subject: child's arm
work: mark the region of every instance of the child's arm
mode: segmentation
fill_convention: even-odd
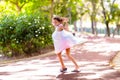
[[[63,25],[65,30],[69,31],[68,25],[69,19],[65,17],[63,17]]]
[[[68,24],[69,23],[65,22],[64,22],[63,26],[64,24],[64,29],[68,31],[69,31]]]

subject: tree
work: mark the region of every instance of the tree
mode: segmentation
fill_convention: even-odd
[[[111,12],[112,14],[112,22],[115,22],[116,26],[116,27],[113,32],[113,37],[114,37],[116,30],[119,35],[120,25],[120,11],[119,4],[114,4]]]
[[[51,20],[53,16],[53,12],[54,0],[51,0],[51,12],[50,10],[51,16]]]
[[[20,13],[22,9],[29,1],[30,0],[4,0],[7,1],[9,3],[10,3],[16,6],[18,13]]]
[[[90,4],[90,8],[88,3],[87,7],[89,16],[90,14],[91,24],[92,32],[93,34],[97,34],[96,29],[96,24],[97,24],[96,20],[96,16],[98,12],[99,8],[99,3],[98,5],[99,1],[100,0],[87,0]]]
[[[81,0],[54,0],[54,4],[53,9],[54,7],[53,13],[56,15],[65,16],[63,17],[68,17],[70,19],[70,23],[72,23],[76,20],[78,19],[77,16],[79,13],[77,13],[77,10],[76,10],[78,6],[79,3],[81,3]]]
[[[109,24],[112,19],[111,17],[112,13],[111,11],[113,10],[113,6],[116,0],[113,0],[111,4],[111,1],[109,0],[105,1],[107,2],[109,4],[107,8],[105,7],[104,2],[103,0],[101,0],[101,6],[103,10],[104,19],[106,26],[106,32],[107,32],[106,36],[110,36],[110,31]],[[109,7],[109,10],[106,9]]]
[[[86,9],[84,2],[81,0],[78,1],[80,2],[77,2],[77,8],[76,6],[77,12],[77,19],[81,20],[80,21],[81,32],[83,32],[83,28],[82,24],[83,20],[83,16],[87,13],[88,13],[88,9]],[[74,23],[75,29],[76,27],[77,28],[76,24],[76,20]],[[76,30],[77,30],[78,29],[76,29]]]
[[[112,17],[112,22],[115,22],[116,24],[120,24],[120,11],[119,4],[115,4],[113,5],[112,6],[112,11],[111,9]]]

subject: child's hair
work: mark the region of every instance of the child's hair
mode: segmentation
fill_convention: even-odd
[[[61,17],[57,16],[53,17],[54,20],[56,20],[61,23],[63,22],[63,19]]]

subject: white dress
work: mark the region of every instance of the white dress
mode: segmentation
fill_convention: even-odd
[[[52,35],[53,42],[54,44],[55,52],[56,54],[61,52],[66,49],[71,47],[74,46],[74,45],[79,43],[79,39],[78,41],[77,38],[74,36],[73,35],[71,32],[65,30],[59,31],[56,29],[60,26],[56,26],[56,28]],[[61,23],[60,25],[62,25]]]

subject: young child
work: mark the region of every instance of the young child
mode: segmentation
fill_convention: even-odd
[[[54,24],[55,30],[52,35],[53,43],[54,43],[55,53],[56,53],[61,64],[61,67],[60,72],[64,72],[68,70],[67,69],[65,65],[64,64],[61,53],[62,53],[63,50],[66,50],[66,54],[68,58],[72,61],[75,66],[75,69],[71,72],[79,72],[79,67],[75,60],[71,55],[70,52],[70,48],[76,44],[78,43],[78,42],[71,32],[70,32],[67,30],[66,29],[64,25],[63,26],[64,20],[64,19],[60,17],[53,17],[52,22],[53,26]]]

